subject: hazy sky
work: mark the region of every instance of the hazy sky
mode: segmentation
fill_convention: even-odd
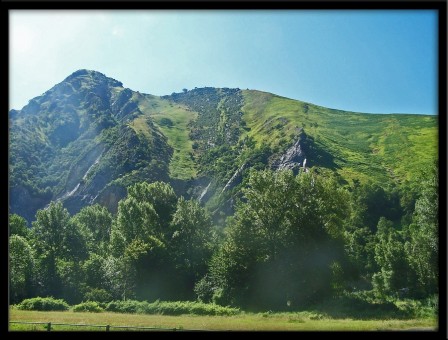
[[[360,112],[437,114],[437,12],[431,10],[371,11],[308,10],[268,11],[200,11],[122,10],[110,11],[10,10],[10,108],[21,109],[31,99],[43,93],[78,69],[93,69],[122,82],[124,86],[136,91],[158,95],[163,95],[197,87],[235,87],[261,90],[327,107]]]

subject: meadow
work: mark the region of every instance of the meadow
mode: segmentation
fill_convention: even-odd
[[[69,311],[58,312],[26,311],[10,308],[9,321],[34,322],[45,322],[75,324],[146,327],[152,327],[164,329],[189,330],[234,331],[400,331],[404,330],[413,331],[437,331],[437,320],[433,318],[399,319],[378,319],[370,320],[347,318],[333,318],[313,312],[267,313],[243,313],[233,316],[208,316],[186,315],[174,316],[158,315],[127,314],[106,312],[100,313],[84,313]],[[105,331],[105,327],[85,327],[52,325],[52,331]],[[46,325],[42,324],[36,325],[10,324],[9,331],[46,331]],[[124,330],[133,330],[122,328],[115,329],[111,326],[111,331]]]

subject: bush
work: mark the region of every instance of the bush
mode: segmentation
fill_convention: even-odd
[[[213,304],[208,304],[200,302],[183,301],[169,302],[161,302],[157,301],[148,305],[149,309],[149,314],[179,315],[185,314],[206,315],[235,315],[239,313],[239,309],[235,308],[225,307],[219,305]]]
[[[438,296],[433,296],[422,300],[416,300],[408,299],[398,300],[394,302],[400,310],[404,313],[410,318],[437,318],[438,314]]]
[[[105,311],[124,313],[158,314],[171,315],[193,314],[196,315],[222,315],[226,316],[240,314],[240,310],[236,308],[226,307],[214,304],[208,304],[200,302],[185,301],[165,302],[156,301],[151,303],[144,301],[126,300],[128,301],[113,301],[108,304]]]
[[[73,311],[76,312],[92,312],[96,313],[103,312],[104,310],[97,302],[91,301],[86,301],[88,302],[83,302],[77,305],[73,306]]]
[[[139,313],[143,314],[147,312],[148,306],[148,302],[144,301],[140,301],[132,300],[121,301],[117,300],[118,301],[111,301],[106,307],[106,311],[116,312],[121,313]]]
[[[37,298],[24,299],[21,303],[17,305],[17,308],[21,310],[49,311],[64,311],[69,309],[69,305],[65,301],[61,299],[55,299],[52,297],[35,297]]]

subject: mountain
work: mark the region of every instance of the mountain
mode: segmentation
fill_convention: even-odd
[[[165,181],[170,183],[178,194],[188,198],[195,197],[208,207],[218,221],[231,213],[240,185],[251,168],[293,169],[314,167],[335,173],[341,183],[350,186],[371,181],[382,186],[399,186],[416,180],[417,173],[437,157],[438,120],[436,116],[393,114],[367,114],[334,110],[260,91],[223,88],[198,88],[160,97],[133,91],[123,87],[122,83],[96,71],[79,70],[40,96],[33,99],[22,109],[9,111],[9,205],[11,213],[18,213],[29,221],[33,220],[37,210],[43,208],[53,200],[61,200],[72,214],[88,204],[100,203],[114,212],[120,199],[126,195],[126,186],[141,181]]]

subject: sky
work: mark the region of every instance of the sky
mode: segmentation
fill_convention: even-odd
[[[354,112],[437,114],[438,99],[437,94],[438,55],[437,12],[433,10],[300,10],[252,11],[146,10],[9,10],[9,108],[20,109],[31,99],[42,94],[77,70],[82,69],[96,70],[119,81],[132,90],[155,95],[165,95],[196,87],[234,87],[260,90],[326,107]]]

